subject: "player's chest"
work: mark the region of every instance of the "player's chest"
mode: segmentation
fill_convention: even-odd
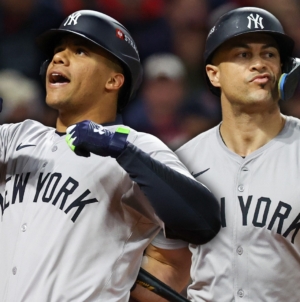
[[[35,145],[33,141],[29,142],[25,142],[20,146],[27,146],[16,150],[17,146],[7,160],[6,169],[2,169],[0,192],[2,197],[1,206],[7,211],[8,206],[18,208],[17,205],[28,203],[39,205],[51,204],[67,212],[73,207],[89,203],[98,204],[100,200],[105,204],[114,198],[120,197],[122,193],[120,184],[122,180],[123,176],[122,170],[115,160],[109,157],[92,156],[87,158],[78,156],[73,152],[69,148],[63,139],[51,140],[44,139]]]
[[[22,177],[29,177],[29,179],[42,177],[48,175],[53,178],[56,174],[56,178],[73,178],[75,182],[94,184],[98,184],[108,178],[111,180],[111,177],[115,178],[116,174],[120,174],[120,169],[115,160],[109,157],[102,157],[93,155],[86,157],[77,156],[68,146],[64,137],[60,137],[56,135],[46,135],[35,140],[32,138],[25,140],[16,141],[9,151],[9,155],[6,159],[6,165],[4,170],[6,174],[6,179],[15,175],[25,175]]]
[[[256,232],[260,229],[265,229],[280,235],[292,237],[300,220],[300,164],[296,157],[286,158],[282,156],[274,156],[269,159],[263,156],[238,162],[229,160],[222,165],[220,160],[208,161],[204,161],[199,170],[205,172],[197,177],[197,179],[207,185],[215,195],[220,203],[222,227],[229,229],[235,228]]]

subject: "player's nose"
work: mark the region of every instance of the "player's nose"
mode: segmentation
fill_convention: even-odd
[[[52,60],[53,64],[59,64],[68,65],[69,63],[69,50],[66,48],[60,50],[55,53]]]
[[[266,66],[266,62],[265,61],[261,56],[257,55],[258,56],[253,56],[251,60],[250,67],[251,71],[255,70],[260,71],[265,70]]]

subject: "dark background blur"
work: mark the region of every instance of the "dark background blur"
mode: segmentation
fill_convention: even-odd
[[[235,0],[231,1],[221,0],[21,0],[0,0],[0,95],[4,100],[4,108],[0,116],[0,123],[18,122],[28,118],[36,119],[47,125],[55,127],[56,113],[44,105],[45,92],[42,81],[39,76],[39,67],[45,58],[35,45],[35,37],[47,29],[58,27],[65,17],[79,9],[93,9],[107,14],[121,22],[129,31],[136,42],[144,69],[144,78],[140,89],[123,114],[124,123],[138,130],[154,134],[165,142],[170,148],[175,149],[191,138],[219,123],[221,119],[219,100],[210,93],[205,84],[202,58],[206,36],[215,20],[222,14],[234,8],[246,6],[254,6],[267,9],[281,21],[286,33],[294,39],[296,44],[294,56],[300,57],[300,0]],[[286,103],[280,103],[284,114],[300,117],[300,89],[298,88],[296,95]]]

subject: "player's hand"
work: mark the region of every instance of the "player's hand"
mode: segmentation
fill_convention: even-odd
[[[120,127],[114,132],[110,131],[101,125],[95,123],[91,121],[86,120],[69,127],[67,129],[66,141],[71,149],[78,155],[81,156],[89,157],[91,152],[92,153],[102,156],[110,156],[116,159],[126,147],[128,143],[127,142],[127,137],[129,133],[129,129]]]

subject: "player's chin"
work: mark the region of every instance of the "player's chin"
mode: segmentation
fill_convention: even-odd
[[[271,103],[278,103],[278,102],[280,98],[279,92],[277,88],[278,87],[273,87],[269,89],[266,89],[265,94],[263,94],[265,100],[270,102]]]
[[[276,94],[275,90],[270,88],[271,87],[265,86],[263,87],[261,87],[258,89],[253,93],[254,99],[255,99],[259,102],[260,100],[261,102],[268,101],[272,100],[276,95]]]
[[[262,108],[261,106],[268,104],[272,102],[272,97],[270,92],[260,91],[254,91],[256,92],[249,93],[247,99],[247,103],[248,107],[250,105],[255,107],[252,108],[256,108],[257,105],[258,107],[257,108]]]
[[[62,107],[64,102],[62,98],[56,94],[53,94],[48,92],[45,100],[47,105],[52,108],[57,110],[61,108]]]

